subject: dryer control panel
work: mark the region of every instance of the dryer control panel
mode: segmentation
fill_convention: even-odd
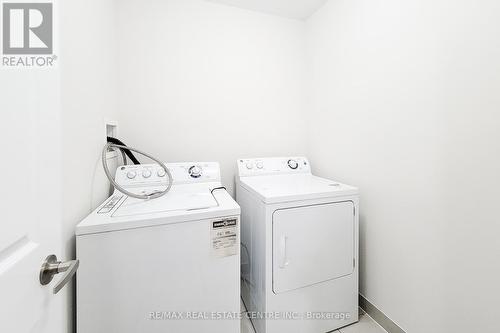
[[[127,165],[118,167],[115,176],[115,181],[119,184],[125,187],[136,187],[155,186],[165,184],[169,181],[165,171],[159,164],[141,164],[139,165]],[[165,163],[172,176],[173,180],[173,184],[184,184],[210,182],[220,182],[220,168],[217,162],[185,162],[181,163]]]
[[[239,159],[237,162],[239,176],[258,176],[265,175],[288,174],[307,173],[311,173],[309,162],[306,157],[281,157],[277,158],[261,158]]]

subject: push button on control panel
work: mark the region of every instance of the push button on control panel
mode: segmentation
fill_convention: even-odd
[[[127,178],[130,179],[134,179],[136,176],[137,175],[135,171],[131,171],[127,172]]]

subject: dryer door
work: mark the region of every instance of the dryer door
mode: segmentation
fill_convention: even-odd
[[[348,275],[353,273],[354,267],[354,204],[350,201],[285,209],[276,210],[273,215],[273,290],[276,294],[296,289]]]

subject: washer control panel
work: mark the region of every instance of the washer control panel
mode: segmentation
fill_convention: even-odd
[[[157,164],[141,164],[139,165],[129,165],[121,166],[116,170],[115,179],[117,183],[125,187],[154,186],[168,183],[168,177],[164,168]],[[173,184],[182,184],[206,182],[220,182],[220,168],[218,162],[187,162],[185,163],[167,163],[165,164],[172,176],[173,180]]]
[[[306,157],[285,157],[281,158],[259,158],[241,159],[237,160],[239,176],[253,176],[262,175],[283,174],[306,173],[311,173],[309,162]]]

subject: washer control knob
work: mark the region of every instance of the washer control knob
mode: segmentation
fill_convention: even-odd
[[[256,166],[258,169],[262,169],[264,166],[262,161],[258,161],[256,164]]]
[[[202,171],[201,167],[197,166],[191,166],[188,171],[189,175],[193,178],[197,178],[201,177],[202,173]]]
[[[296,160],[290,159],[287,163],[290,168],[295,170],[296,169],[298,168],[298,162]]]
[[[152,174],[150,170],[148,169],[147,169],[142,172],[142,176],[145,178],[147,178],[151,177]]]
[[[162,168],[158,169],[157,173],[158,177],[164,177],[166,175],[166,171]]]
[[[253,163],[249,162],[246,163],[246,167],[249,171],[250,170],[253,168]]]
[[[127,172],[127,178],[130,179],[134,179],[136,176],[136,172],[134,171],[131,171]]]

